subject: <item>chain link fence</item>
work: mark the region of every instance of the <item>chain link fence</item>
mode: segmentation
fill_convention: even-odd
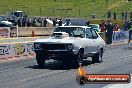
[[[27,13],[27,15],[31,17],[34,16],[40,16],[55,17],[72,17],[87,18],[91,18],[104,19],[108,17],[107,11],[103,12],[105,13],[101,12],[95,12],[90,10],[88,11],[84,9],[83,10],[71,8],[64,9],[62,8],[63,9],[60,8],[56,9],[58,8],[53,8],[43,7],[38,5],[38,8],[33,8],[31,5],[30,7],[24,6],[16,6],[12,8],[8,7],[0,6],[0,15],[6,15],[8,11],[9,12],[15,11],[17,10],[21,10]],[[117,13],[116,14],[116,19],[122,19],[122,15],[121,13],[123,12],[119,12]],[[114,19],[114,12],[111,12],[111,19]],[[127,19],[131,18],[130,17],[130,12],[128,12]]]

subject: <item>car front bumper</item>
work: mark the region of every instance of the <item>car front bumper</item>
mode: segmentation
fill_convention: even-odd
[[[46,50],[48,51],[40,50],[35,50],[36,55],[39,54],[43,55],[44,58],[47,59],[62,60],[65,60],[67,58],[68,59],[75,56],[77,54],[73,52],[75,52],[75,50],[70,51],[66,50]]]

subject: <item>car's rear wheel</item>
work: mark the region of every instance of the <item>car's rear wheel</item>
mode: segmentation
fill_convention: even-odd
[[[100,49],[98,53],[95,54],[92,58],[92,62],[95,63],[99,63],[103,61],[102,59],[103,57],[103,49]]]
[[[40,68],[44,67],[45,63],[45,57],[44,59],[43,55],[39,54],[36,54],[36,58],[38,65]]]

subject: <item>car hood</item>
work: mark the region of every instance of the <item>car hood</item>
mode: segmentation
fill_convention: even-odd
[[[71,37],[61,38],[59,39],[51,37],[51,38],[42,39],[38,39],[33,42],[46,43],[74,43],[80,40],[81,40],[81,38]]]

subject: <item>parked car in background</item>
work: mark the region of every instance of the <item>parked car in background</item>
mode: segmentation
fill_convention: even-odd
[[[0,21],[4,21],[5,20],[5,16],[3,15],[0,16]]]
[[[92,62],[94,63],[103,61],[102,60],[102,59],[104,51],[105,46],[105,42],[95,30],[91,30],[93,29],[91,27],[83,26],[63,26],[55,28],[55,29],[53,33],[50,38],[44,39],[39,39],[35,40],[34,45],[34,50],[36,54],[36,59],[39,67],[43,67],[44,63],[45,65],[45,60],[50,59],[58,60],[64,62],[64,64],[73,65],[71,66],[77,67],[81,64],[82,64],[83,59],[87,59],[87,57],[92,57]]]
[[[11,22],[7,21],[0,21],[0,27],[13,27],[13,24]]]
[[[9,21],[13,23],[13,25],[17,25],[16,24],[18,20],[19,19],[23,17],[27,17],[26,13],[23,11],[13,11],[11,12],[7,12],[5,19],[7,20],[11,20]]]
[[[100,24],[89,24],[89,27],[93,28],[95,31],[100,32],[101,31],[99,25]]]

